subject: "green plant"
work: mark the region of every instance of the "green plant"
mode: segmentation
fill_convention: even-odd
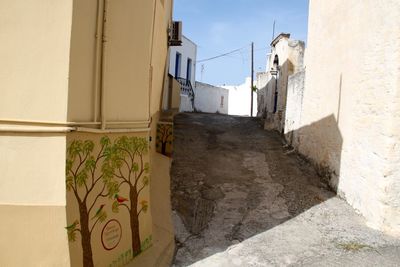
[[[347,251],[350,251],[355,252],[360,250],[364,248],[371,248],[371,246],[354,241],[349,242],[341,243],[340,242],[339,247]]]

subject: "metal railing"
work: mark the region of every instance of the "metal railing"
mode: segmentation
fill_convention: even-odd
[[[181,93],[187,95],[191,100],[193,108],[194,106],[194,100],[195,94],[192,86],[191,81],[184,78],[176,78],[176,80],[180,83],[181,87]]]

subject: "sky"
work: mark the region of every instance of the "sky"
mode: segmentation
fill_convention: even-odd
[[[174,0],[174,20],[179,20],[183,22],[183,34],[198,45],[197,60],[205,59],[238,49],[239,51],[224,57],[196,64],[196,80],[216,85],[238,85],[244,83],[245,78],[250,76],[251,68],[251,53],[250,44],[254,41],[254,56],[255,60],[254,71],[265,71],[267,54],[270,50],[269,45],[272,41],[273,21],[276,20],[275,36],[281,32],[291,33],[291,38],[307,41],[308,0]]]

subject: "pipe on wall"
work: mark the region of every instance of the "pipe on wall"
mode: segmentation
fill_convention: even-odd
[[[98,0],[97,3],[97,11],[96,32],[96,36],[95,59],[95,64],[94,87],[94,122],[97,122],[98,110],[99,95],[101,88],[101,64],[102,50],[103,22],[104,0]]]
[[[76,130],[76,128],[72,127],[59,127],[61,126],[55,127],[47,127],[39,126],[41,127],[35,126],[17,126],[19,127],[11,126],[5,126],[1,125],[0,128],[0,133],[67,133]]]
[[[107,22],[108,0],[102,0],[104,4],[102,22],[103,20],[102,27],[102,43],[101,64],[101,96],[100,94],[101,99],[100,103],[101,109],[101,129],[104,130],[106,129],[106,116],[105,101],[106,95],[105,80],[106,58],[106,42],[107,44],[106,33],[107,28],[106,24]]]
[[[96,126],[101,124],[101,122],[69,122],[49,121],[29,120],[7,119],[0,119],[0,125],[2,124],[17,125],[32,125],[41,126],[39,125],[56,126]],[[144,121],[110,121],[106,124],[113,125],[146,125],[150,124],[151,120],[148,120]]]
[[[153,57],[154,43],[154,35],[156,19],[157,5],[157,0],[154,0],[153,20],[152,23],[152,33],[151,38],[150,53],[149,72],[149,82],[148,101],[148,116],[149,120],[151,116],[151,99],[152,95],[153,71],[152,61]]]
[[[106,130],[92,128],[78,127],[47,127],[39,126],[41,127],[33,126],[22,126],[24,127],[18,126],[19,127],[11,126],[0,126],[0,133],[15,133],[13,134],[22,133],[57,133],[61,134],[75,131],[79,132],[92,133],[103,133],[101,134],[110,133],[127,133],[148,132],[152,129],[147,127],[145,128],[138,128],[116,129],[104,129]]]
[[[123,133],[142,132],[148,132],[152,129],[150,128],[138,128],[134,129],[130,128],[122,129],[98,129],[81,127],[77,127],[76,130],[76,131],[80,132],[93,133]]]

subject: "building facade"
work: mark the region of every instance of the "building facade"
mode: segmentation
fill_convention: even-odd
[[[34,264],[40,266],[142,266],[168,265],[174,250],[174,236],[170,219],[169,192],[169,173],[170,159],[156,152],[156,131],[164,88],[167,84],[166,70],[167,66],[168,36],[172,14],[172,0],[136,1],[71,0],[59,1],[7,1],[0,2],[0,15],[2,19],[0,56],[3,62],[0,72],[1,95],[0,102],[0,167],[2,171],[0,193],[0,209],[4,215],[0,223],[1,251],[0,266],[28,266]]]
[[[197,46],[193,41],[182,35],[181,45],[171,47],[169,51],[169,64],[168,71],[170,79],[170,85],[169,92],[164,94],[165,101],[163,105],[164,110],[173,109],[177,109],[181,112],[194,112],[194,106],[195,92],[194,92],[196,72]],[[176,82],[171,79],[175,79],[179,84],[178,88],[171,85]],[[178,95],[178,104],[173,104],[176,100]]]
[[[170,48],[169,65],[169,74],[176,78],[182,78],[187,80],[191,82],[192,86],[194,86],[196,79],[196,71],[197,49],[197,45],[192,41],[188,38],[182,35],[182,42],[181,46],[175,46]]]
[[[271,130],[276,130],[283,134],[285,126],[285,116],[287,97],[288,80],[290,75],[302,70],[304,66],[303,62],[305,49],[305,45],[302,41],[290,39],[290,34],[281,33],[271,42],[271,52],[268,58],[266,72],[260,73],[257,74],[258,99],[259,103],[258,108],[258,116],[262,117],[264,121],[264,128]]]
[[[290,131],[295,133],[298,138],[294,145],[298,151],[313,161],[319,170],[343,198],[366,218],[370,226],[394,235],[400,235],[400,148],[400,60],[400,1],[382,1],[378,3],[372,0],[360,1],[339,0],[330,2],[311,0],[310,4],[305,83],[304,93],[297,98],[301,101],[300,116],[291,118],[296,122]]]

